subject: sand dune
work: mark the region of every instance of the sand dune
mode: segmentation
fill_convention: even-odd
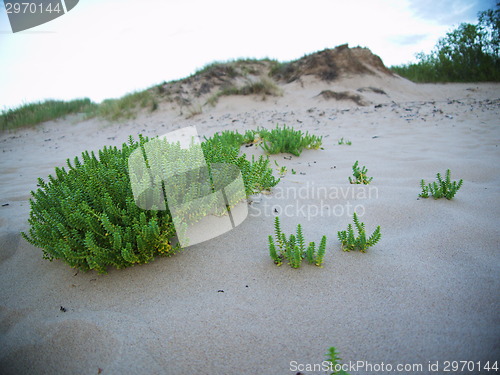
[[[500,84],[474,84],[418,85],[388,74],[356,74],[329,82],[305,75],[300,81],[282,82],[283,97],[238,96],[221,98],[216,108],[205,106],[202,114],[188,119],[170,104],[160,105],[158,112],[141,114],[135,119],[116,123],[68,118],[0,135],[0,281],[0,366],[2,374],[287,374],[296,373],[290,363],[320,364],[328,347],[335,345],[344,361],[392,364],[396,375],[396,364],[422,364],[424,373],[444,373],[445,361],[497,361],[500,353],[499,292],[500,288],[499,221],[500,183]],[[251,196],[250,215],[240,226],[224,235],[188,248],[171,258],[160,258],[152,263],[101,275],[77,272],[61,262],[42,260],[42,251],[26,243],[18,233],[27,229],[29,191],[36,188],[36,178],[46,176],[69,157],[108,145],[121,145],[129,134],[158,135],[193,124],[203,136],[219,131],[274,127],[278,122],[324,137],[324,150],[307,150],[299,157],[280,154],[271,157],[290,171],[270,195]],[[274,266],[268,254],[267,235],[272,233],[274,208],[280,212],[284,229],[290,232],[301,222],[307,238],[318,242],[324,233],[329,237],[324,269],[306,265],[297,270]],[[382,240],[365,254],[342,252],[335,233],[352,221],[348,209],[356,206],[363,207],[363,219],[369,231],[381,225]],[[436,172],[443,172],[450,167],[454,179],[463,178],[464,185],[453,200],[418,199],[420,179],[433,180]],[[355,160],[367,166],[374,179],[370,187],[354,187],[346,181]],[[366,105],[317,95],[324,90],[360,95]],[[320,187],[347,194],[333,199],[311,194]],[[341,136],[352,141],[352,146],[338,146]],[[428,371],[429,361],[440,365],[438,372]],[[248,154],[263,154],[252,147],[241,149]],[[359,368],[356,374],[385,373]],[[292,195],[302,188],[303,197]],[[310,375],[322,371],[302,371]]]

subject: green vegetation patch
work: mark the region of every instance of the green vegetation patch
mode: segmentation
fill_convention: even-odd
[[[26,104],[13,109],[4,110],[0,115],[0,130],[14,129],[16,128],[35,125],[43,122],[56,119],[70,114],[81,113],[88,113],[93,111],[97,108],[97,104],[93,103],[89,98],[83,98],[70,101],[50,100]]]
[[[454,30],[446,34],[446,36],[440,39],[430,54],[420,53],[416,55],[419,62],[390,67],[392,71],[415,82],[465,82],[500,81],[500,7],[498,3],[496,8],[478,13],[478,24],[462,23]]]
[[[277,125],[275,129],[269,130],[260,130],[260,135],[263,140],[261,146],[268,154],[289,153],[299,157],[303,150],[304,149],[319,149],[322,144],[322,137],[309,134],[307,131],[304,135],[303,131],[293,129],[293,127],[288,127],[284,124],[282,128]]]
[[[364,253],[370,247],[374,245],[379,241],[381,237],[380,227],[379,225],[368,239],[366,233],[365,224],[359,221],[356,213],[354,213],[353,216],[354,225],[359,235],[355,236],[352,224],[348,224],[347,231],[338,231],[337,235],[342,245],[342,249],[345,251],[358,250]]]
[[[308,132],[304,133],[291,127],[275,125],[277,127],[271,130],[260,128],[256,130],[248,130],[243,135],[235,131],[225,131],[215,134],[213,138],[219,140],[223,143],[230,145],[234,147],[252,143],[259,144],[264,151],[269,154],[286,153],[290,153],[298,157],[304,149],[317,149],[321,148],[322,142],[322,137],[309,134]]]
[[[240,95],[244,96],[251,95],[261,95],[263,100],[268,96],[280,96],[284,93],[279,86],[275,82],[270,79],[264,77],[255,81],[251,81],[240,87],[233,85],[227,85],[211,96],[207,100],[207,104],[215,106],[221,96],[227,96]]]
[[[464,180],[460,179],[459,181],[451,181],[451,173],[449,168],[446,172],[446,177],[443,179],[440,173],[436,173],[437,181],[430,183],[426,185],[426,184],[423,178],[420,183],[422,190],[419,196],[423,198],[428,198],[432,196],[436,199],[445,198],[451,200],[462,186]]]
[[[353,184],[364,184],[366,185],[370,183],[373,179],[373,177],[367,177],[367,174],[368,170],[365,166],[359,167],[358,161],[356,161],[352,167],[354,179],[350,177],[348,178],[350,183]]]
[[[133,118],[136,114],[138,109],[147,108],[151,111],[157,110],[158,104],[154,96],[150,90],[143,90],[145,91],[134,92],[117,99],[107,99],[105,100],[95,108],[93,114],[104,118],[111,121],[122,119]]]
[[[314,264],[319,267],[322,267],[323,259],[325,254],[327,237],[323,236],[318,247],[314,242],[309,242],[309,244],[306,248],[306,243],[303,235],[301,223],[297,225],[296,234],[291,234],[288,238],[282,231],[279,217],[275,217],[274,228],[275,226],[275,238],[271,235],[268,236],[269,246],[269,252],[272,259],[277,266],[280,266],[286,259],[292,268],[299,268],[304,258],[311,264]]]
[[[150,262],[157,256],[169,256],[180,250],[174,239],[176,232],[169,210],[142,209],[136,204],[130,181],[128,160],[132,152],[140,148],[148,163],[145,145],[150,139],[140,136],[137,142],[131,138],[121,148],[105,147],[97,153],[82,152],[81,158],[75,157],[73,161],[67,160],[67,168],[56,168],[54,176],[50,175],[47,181],[38,178],[39,189],[31,192],[29,221],[30,231],[21,234],[27,241],[43,250],[44,259],[61,259],[74,268],[86,271],[92,269],[104,274],[109,267],[122,268]],[[210,167],[211,163],[224,163],[236,165],[241,171],[247,196],[273,187],[279,182],[272,174],[268,159],[263,156],[257,159],[247,160],[245,155],[239,155],[239,149],[230,145],[222,143],[220,139],[207,139],[197,150],[202,151],[209,169],[210,180],[213,180]],[[190,155],[186,154],[172,167],[170,152],[185,153],[190,152],[180,148],[180,144],[171,144],[167,160],[163,163],[166,167],[190,169]],[[187,185],[194,190],[207,187],[205,186]],[[199,213],[196,209],[185,214]],[[163,188],[157,193],[165,194]]]

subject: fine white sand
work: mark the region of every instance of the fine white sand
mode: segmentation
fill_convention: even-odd
[[[296,374],[295,364],[321,364],[330,345],[339,349],[344,363],[364,361],[373,366],[392,364],[394,373],[444,373],[445,361],[500,361],[500,257],[499,253],[500,183],[500,84],[417,85],[402,79],[360,75],[329,84],[312,80],[284,85],[283,97],[225,97],[216,108],[204,107],[204,113],[189,119],[166,103],[155,113],[142,113],[135,119],[112,124],[99,120],[80,121],[72,117],[0,135],[0,374]],[[215,131],[274,127],[278,122],[324,137],[324,150],[307,150],[299,157],[281,154],[270,156],[289,171],[271,194],[252,196],[248,218],[233,231],[189,248],[170,258],[160,258],[149,264],[121,270],[110,269],[108,275],[78,272],[61,261],[42,260],[42,250],[27,244],[18,232],[28,229],[29,197],[38,177],[44,177],[84,150],[97,150],[105,145],[121,145],[129,134],[160,135],[185,126],[196,125],[199,135],[212,135]],[[307,241],[319,241],[323,233],[329,237],[323,269],[304,263],[300,269],[275,266],[268,255],[267,236],[273,232],[274,209],[278,210],[285,231],[289,233],[301,222]],[[346,228],[355,206],[370,232],[381,225],[382,240],[365,254],[342,252],[335,233]],[[452,169],[452,179],[464,179],[463,187],[453,200],[418,199],[420,178],[433,182],[436,173]],[[359,93],[369,104],[361,107],[350,101],[327,100],[317,96],[323,89]],[[357,160],[368,168],[373,183],[365,188],[348,184],[352,164]],[[421,372],[396,371],[396,364],[422,364]],[[359,367],[353,374],[390,373]],[[355,90],[365,87],[381,88],[386,94]],[[353,141],[351,146],[338,146],[340,137]],[[263,154],[252,148],[241,148],[248,154]],[[430,372],[428,365],[437,363],[440,371]],[[325,374],[305,368],[304,374]]]

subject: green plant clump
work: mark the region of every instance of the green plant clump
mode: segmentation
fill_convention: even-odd
[[[244,144],[246,140],[245,136],[235,131],[226,130],[220,133],[215,133],[211,138],[204,137],[205,141],[219,142],[227,146],[240,149],[240,146]],[[253,139],[253,135],[251,138]]]
[[[211,138],[215,141],[219,141],[224,144],[233,147],[238,148],[242,145],[252,143],[259,144],[268,154],[289,153],[299,157],[303,149],[320,149],[322,142],[322,136],[310,135],[307,131],[305,135],[299,130],[295,130],[291,127],[284,126],[279,128],[278,124],[275,129],[269,130],[264,128],[260,128],[256,130],[247,130],[243,135],[235,131],[230,131],[226,130],[221,133],[217,133]]]
[[[450,174],[451,174],[450,169],[447,169],[444,181],[440,173],[437,173],[437,182],[430,183],[426,186],[426,182],[422,179],[420,183],[422,190],[419,196],[423,198],[427,198],[432,195],[435,199],[445,198],[451,200],[462,186],[464,180],[460,179],[457,183],[457,181],[451,181]]]
[[[343,136],[342,138],[338,140],[338,145],[350,145],[348,146],[352,145],[352,142],[349,140],[344,140]]]
[[[339,353],[337,351],[335,347],[330,347],[327,352],[326,355],[326,360],[331,363],[330,364],[330,370],[333,371],[330,375],[349,375],[349,373],[348,373],[342,369],[342,365],[338,362],[342,360],[343,359],[339,357]]]
[[[311,135],[307,132],[304,134],[299,130],[295,130],[291,127],[285,125],[281,128],[277,125],[275,129],[269,131],[269,130],[262,129],[260,134],[263,139],[261,146],[268,154],[289,153],[299,157],[303,149],[320,149],[322,142],[322,137]]]
[[[373,179],[373,177],[367,177],[366,173],[368,172],[368,171],[364,165],[361,169],[358,165],[358,161],[356,161],[352,167],[354,179],[349,178],[349,182],[352,184],[369,184]]]
[[[355,237],[355,236],[352,224],[348,224],[347,231],[338,231],[338,237],[342,245],[342,250],[346,251],[357,250],[364,252],[370,247],[374,245],[379,241],[381,237],[380,226],[378,226],[371,236],[367,239],[366,235],[365,224],[359,221],[355,212],[353,215],[353,220],[359,236]]]
[[[147,138],[141,138],[138,142],[131,139],[120,149],[113,147],[106,147],[98,152],[98,157],[93,153],[83,152],[81,159],[75,157],[73,163],[67,160],[68,170],[56,167],[55,176],[49,175],[48,181],[38,178],[39,189],[32,194],[29,222],[31,226],[28,234],[22,233],[23,237],[33,245],[42,248],[45,260],[61,259],[67,262],[70,266],[84,271],[92,269],[104,274],[107,267],[123,268],[139,263],[147,263],[158,255],[171,255],[178,249],[169,240],[176,234],[168,211],[142,210],[135,203],[127,171],[128,166],[127,161],[132,152],[146,142]]]
[[[277,184],[280,180],[275,178],[268,158],[261,155],[258,159],[252,156],[251,161],[247,159],[245,154],[240,154],[239,147],[232,137],[228,133],[224,136],[220,136],[216,135],[213,137],[205,140],[201,145],[205,158],[210,170],[210,165],[214,163],[223,163],[234,164],[240,169],[245,187],[247,196],[263,191],[268,191]]]
[[[302,231],[302,226],[298,223],[296,234],[292,234],[287,238],[285,234],[282,232],[279,217],[275,217],[274,228],[275,226],[275,240],[272,235],[268,235],[269,247],[269,252],[271,257],[276,265],[280,266],[284,260],[288,260],[289,264],[292,268],[299,268],[305,257],[310,264],[314,264],[321,268],[326,249],[326,236],[322,237],[320,244],[317,248],[315,242],[310,242],[307,248]]]
[[[130,137],[128,143],[124,143],[121,149],[114,147],[105,147],[96,154],[83,151],[81,158],[75,157],[73,161],[67,160],[67,168],[55,168],[55,176],[49,175],[48,181],[38,178],[39,189],[32,191],[31,208],[29,219],[30,230],[22,235],[27,241],[43,250],[44,258],[51,260],[60,258],[74,268],[86,271],[92,269],[104,274],[108,267],[123,268],[152,261],[156,256],[170,256],[180,249],[173,242],[176,232],[168,209],[141,209],[134,199],[129,172],[129,156],[140,147],[147,163],[151,163],[144,148],[149,138],[140,136],[137,142]],[[208,140],[197,147],[198,154],[203,151],[209,171],[211,163],[225,163],[237,165],[241,171],[247,195],[270,188],[279,182],[273,176],[268,160],[263,157],[250,161],[238,155],[238,150],[213,140]],[[159,161],[166,170],[189,168],[193,159],[188,150],[181,149],[180,144],[166,144],[169,154],[176,152],[181,164],[167,160]],[[169,196],[169,200],[182,201],[185,197],[198,196],[206,190],[207,184],[188,184],[198,178],[196,170],[193,175],[181,174],[186,191],[181,192],[183,197]],[[184,214],[194,216],[193,220],[199,219],[203,212],[188,209]],[[179,180],[164,181],[162,186],[173,185]],[[160,194],[165,194],[161,188]]]

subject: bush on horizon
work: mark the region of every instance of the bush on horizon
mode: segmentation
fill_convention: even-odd
[[[226,75],[231,78],[235,78],[249,74],[258,74],[258,70],[250,69],[245,65],[252,64],[273,63],[276,61],[268,58],[257,59],[255,58],[240,58],[238,59],[231,59],[224,61],[214,61],[197,70],[190,76],[188,78],[196,77],[201,75],[214,76]]]
[[[419,62],[390,67],[392,71],[415,82],[469,82],[500,81],[500,3],[497,3],[496,10],[490,9],[478,13],[478,24],[463,23],[440,39],[432,51],[428,55],[422,52],[416,55]]]

